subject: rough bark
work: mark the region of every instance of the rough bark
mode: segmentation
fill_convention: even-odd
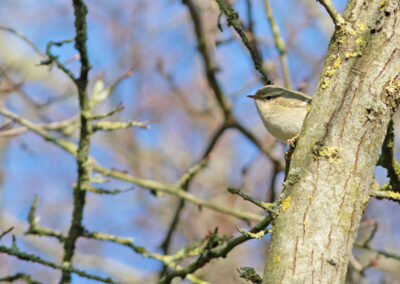
[[[362,215],[367,205],[374,175],[374,170],[390,119],[399,102],[400,78],[400,6],[399,0],[349,0],[343,16],[345,23],[337,23],[335,33],[330,43],[328,53],[318,89],[315,93],[310,111],[306,119],[298,142],[285,186],[281,213],[274,221],[273,233],[264,273],[263,283],[344,283],[349,258]]]

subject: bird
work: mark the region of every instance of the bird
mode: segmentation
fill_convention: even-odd
[[[248,97],[253,99],[260,117],[264,125],[270,134],[282,141],[287,141],[293,139],[300,132],[312,98],[308,95],[300,92],[275,85],[266,85],[258,90],[254,95],[249,95]]]

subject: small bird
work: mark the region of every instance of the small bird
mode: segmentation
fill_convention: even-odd
[[[256,107],[264,125],[273,136],[281,140],[286,141],[295,137],[300,131],[310,103],[311,97],[306,94],[274,85],[266,85],[260,89],[253,95],[247,96],[254,99]]]

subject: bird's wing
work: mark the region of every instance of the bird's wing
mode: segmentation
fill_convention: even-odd
[[[311,97],[304,93],[293,90],[286,89],[282,89],[282,94],[281,96],[288,99],[289,100],[287,100],[290,106],[297,107],[303,107],[307,105],[311,102],[312,97]]]

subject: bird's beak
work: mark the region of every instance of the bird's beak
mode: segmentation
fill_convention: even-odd
[[[261,98],[259,96],[255,95],[248,95],[247,97],[251,98],[255,100],[259,100]]]

